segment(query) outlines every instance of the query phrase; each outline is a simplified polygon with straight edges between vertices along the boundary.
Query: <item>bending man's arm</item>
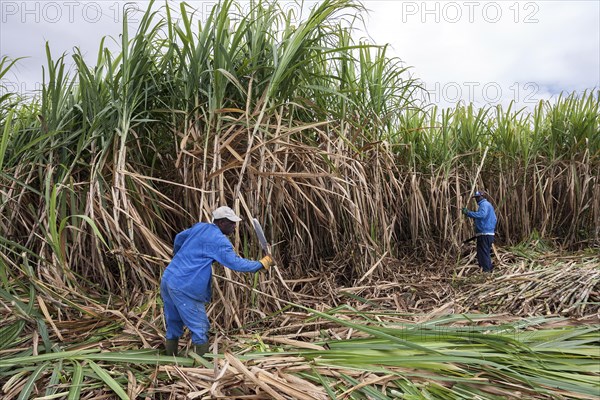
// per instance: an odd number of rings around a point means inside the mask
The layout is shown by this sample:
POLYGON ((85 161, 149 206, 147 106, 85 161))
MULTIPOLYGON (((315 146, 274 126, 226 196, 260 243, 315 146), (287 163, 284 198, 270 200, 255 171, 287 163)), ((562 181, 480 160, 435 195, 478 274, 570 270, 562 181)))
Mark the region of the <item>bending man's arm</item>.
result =
POLYGON ((227 243, 223 243, 217 248, 217 252, 214 256, 215 260, 224 266, 233 270, 241 272, 255 272, 264 267, 259 261, 248 260, 241 257, 236 254, 231 243, 228 240, 227 243))
POLYGON ((475 219, 484 219, 488 214, 490 210, 488 205, 484 203, 479 207, 477 211, 469 211, 467 212, 467 216, 475 219))

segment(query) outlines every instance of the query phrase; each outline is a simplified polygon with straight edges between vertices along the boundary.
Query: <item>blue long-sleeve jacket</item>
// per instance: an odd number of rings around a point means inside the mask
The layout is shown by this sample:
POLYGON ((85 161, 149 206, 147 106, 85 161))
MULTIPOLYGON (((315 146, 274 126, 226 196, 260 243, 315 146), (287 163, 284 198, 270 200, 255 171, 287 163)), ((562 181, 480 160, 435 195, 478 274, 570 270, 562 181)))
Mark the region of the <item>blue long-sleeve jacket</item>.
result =
POLYGON ((174 241, 174 254, 171 262, 167 267, 161 280, 170 287, 184 292, 189 296, 204 303, 210 301, 211 295, 212 263, 216 261, 233 270, 243 272, 255 272, 262 268, 262 264, 258 261, 253 261, 242 258, 236 254, 230 241, 216 225, 207 223, 197 223, 191 227, 177 234, 174 241))
POLYGON ((493 206, 485 199, 481 199, 478 203, 478 211, 468 211, 466 215, 469 217, 474 219, 475 225, 475 233, 479 235, 481 234, 486 235, 492 235, 495 233, 495 229, 497 221, 496 215, 493 206))

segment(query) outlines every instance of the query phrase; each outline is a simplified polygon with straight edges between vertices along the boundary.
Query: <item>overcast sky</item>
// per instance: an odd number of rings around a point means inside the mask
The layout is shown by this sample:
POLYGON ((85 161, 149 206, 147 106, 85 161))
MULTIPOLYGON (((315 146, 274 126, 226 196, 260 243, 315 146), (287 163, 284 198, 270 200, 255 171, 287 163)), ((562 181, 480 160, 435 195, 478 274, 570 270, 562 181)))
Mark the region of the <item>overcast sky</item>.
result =
MULTIPOLYGON (((501 104, 514 100, 518 107, 531 107, 541 99, 554 99, 561 92, 581 91, 600 87, 600 0, 578 1, 551 0, 545 1, 436 1, 370 0, 362 2, 370 13, 363 15, 367 26, 362 34, 376 44, 391 44, 390 55, 401 59, 410 69, 412 75, 421 80, 430 93, 430 101, 450 107, 460 100, 479 106, 501 104)), ((3 80, 5 87, 22 92, 38 89, 42 78, 41 65, 45 63, 45 41, 49 42, 54 58, 65 52, 71 55, 73 47, 80 47, 90 63, 94 62, 102 35, 118 37, 122 27, 122 8, 125 2, 113 0, 89 1, 18 1, 0 0, 0 55, 12 57, 26 57, 3 80)), ((187 3, 199 9, 200 15, 210 9, 215 1, 188 1, 187 3)), ((132 17, 139 20, 146 2, 138 2, 132 17)), ((293 2, 279 1, 290 9, 295 7, 293 2)), ((173 7, 177 9, 177 2, 170 1, 173 7)))

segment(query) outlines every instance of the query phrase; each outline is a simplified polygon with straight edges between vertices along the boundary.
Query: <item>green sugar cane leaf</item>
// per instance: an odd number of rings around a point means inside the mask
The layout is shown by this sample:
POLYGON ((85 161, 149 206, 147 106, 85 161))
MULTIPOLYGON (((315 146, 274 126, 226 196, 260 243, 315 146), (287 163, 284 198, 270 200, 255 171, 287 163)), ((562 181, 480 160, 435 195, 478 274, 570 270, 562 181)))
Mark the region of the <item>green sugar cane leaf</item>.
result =
MULTIPOLYGON (((328 395, 330 399, 332 399, 336 400, 337 398, 332 388, 332 380, 326 377, 319 373, 317 369, 313 366, 311 366, 312 373, 315 378, 320 382, 322 387, 324 388, 328 395)), ((301 377, 304 374, 300 374, 301 377)))
POLYGON ((375 303, 369 300, 362 297, 349 292, 341 291, 340 290, 340 295, 349 297, 355 300, 362 302, 362 303, 371 305, 375 305, 375 303))
POLYGON ((79 362, 75 361, 74 364, 74 371, 72 377, 69 391, 68 400, 76 400, 80 399, 81 392, 84 373, 83 372, 83 368, 79 362))
POLYGON ((127 394, 117 381, 113 378, 110 375, 106 370, 102 368, 97 364, 92 361, 88 361, 90 366, 94 371, 99 378, 105 383, 123 400, 130 400, 127 394))
MULTIPOLYGON (((23 246, 0 235, 0 250, 5 254, 11 253, 18 256, 26 254, 34 258, 39 260, 43 260, 42 256, 23 246)), ((3 178, 2 173, 0 173, 0 178, 3 178)), ((8 272, 9 269, 3 266, 8 272)), ((5 265, 3 261, 1 265, 5 265)), ((4 274, 3 277, 4 280, 4 274)))
POLYGON ((54 363, 53 367, 53 371, 51 376, 48 382, 48 385, 45 392, 45 398, 48 398, 50 396, 56 396, 57 392, 62 375, 63 364, 62 360, 57 361, 59 362, 54 363))
POLYGON ((35 292, 33 287, 31 285, 29 296, 29 302, 25 303, 5 290, 0 287, 0 298, 4 299, 12 305, 14 306, 15 311, 19 317, 33 322, 33 318, 43 318, 37 311, 34 307, 35 301, 35 292))
POLYGON ((0 350, 8 348, 19 335, 22 331, 25 325, 25 321, 19 320, 9 325, 1 328, 0 329, 0 350))
POLYGON ((30 376, 21 391, 17 400, 26 400, 30 398, 31 393, 35 386, 36 382, 51 363, 44 363, 35 369, 30 376))
POLYGON ((57 352, 41 354, 34 356, 30 355, 17 357, 3 357, 0 361, 0 368, 4 368, 18 366, 40 363, 46 361, 54 361, 62 359, 68 359, 79 358, 84 359, 92 353, 98 352, 98 349, 89 349, 85 350, 77 350, 57 352))
POLYGON ((107 247, 108 247, 108 245, 97 226, 95 222, 89 217, 85 215, 74 215, 67 217, 63 218, 63 219, 60 224, 59 233, 63 231, 67 224, 69 219, 74 218, 80 218, 82 219, 89 224, 97 238, 107 247))
POLYGON ((29 300, 27 308, 27 315, 31 316, 32 317, 36 317, 41 318, 41 316, 34 307, 36 303, 35 292, 35 288, 32 284, 29 287, 29 300))
POLYGON ((41 319, 37 319, 37 323, 38 331, 39 335, 41 336, 44 343, 46 353, 50 352, 52 348, 52 343, 50 339, 47 327, 45 321, 41 319))
MULTIPOLYGON (((8 287, 8 275, 9 277, 8 271, 9 269, 7 264, 1 259, 0 260, 0 285, 4 287, 8 287)), ((0 251, 4 250, 0 243, 0 251)))
MULTIPOLYGON (((85 355, 85 360, 102 361, 109 363, 123 363, 145 365, 168 364, 173 362, 173 357, 169 356, 159 355, 155 350, 130 350, 132 351, 112 352, 105 352, 94 354, 85 355)), ((193 360, 183 357, 178 357, 177 359, 178 365, 193 367, 193 360)))
POLYGON ((12 122, 14 111, 14 109, 11 109, 8 114, 4 122, 5 126, 2 135, 0 139, 0 170, 2 170, 4 162, 4 157, 6 153, 6 150, 8 146, 8 139, 11 134, 12 122))
POLYGON ((47 205, 48 221, 48 229, 46 233, 47 239, 55 254, 59 259, 62 265, 64 265, 63 253, 60 246, 59 228, 57 224, 58 213, 57 210, 57 199, 58 195, 57 186, 52 181, 52 173, 50 172, 46 175, 45 200, 47 205))
POLYGON ((354 329, 368 333, 379 338, 389 340, 392 342, 397 343, 404 347, 421 351, 425 354, 440 353, 436 350, 427 348, 392 335, 381 329, 360 324, 336 318, 326 313, 320 312, 307 307, 299 306, 299 307, 325 319, 339 323, 342 325, 350 327, 354 329))

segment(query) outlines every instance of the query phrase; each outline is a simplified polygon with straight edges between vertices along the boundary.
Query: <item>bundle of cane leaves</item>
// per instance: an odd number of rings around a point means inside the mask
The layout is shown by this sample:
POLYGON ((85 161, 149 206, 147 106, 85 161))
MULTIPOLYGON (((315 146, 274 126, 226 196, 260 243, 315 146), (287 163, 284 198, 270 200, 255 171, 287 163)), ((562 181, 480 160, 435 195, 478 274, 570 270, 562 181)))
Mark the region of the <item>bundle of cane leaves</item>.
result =
POLYGON ((478 309, 485 312, 509 312, 515 315, 541 315, 560 314, 568 316, 586 316, 597 310, 600 299, 600 258, 591 256, 579 255, 561 255, 549 252, 545 257, 541 257, 534 260, 526 260, 501 268, 502 274, 498 274, 484 283, 472 286, 469 290, 459 295, 459 302, 464 305, 466 310, 478 309))
MULTIPOLYGON (((599 327, 595 326, 566 327, 567 320, 559 318, 539 318, 488 325, 504 318, 482 315, 448 316, 421 324, 381 323, 374 327, 347 321, 346 316, 329 316, 330 323, 337 319, 336 340, 329 339, 311 343, 303 341, 310 337, 322 337, 324 332, 304 332, 295 340, 289 335, 279 337, 271 336, 230 338, 229 349, 236 352, 213 358, 223 378, 217 382, 206 379, 213 371, 195 372, 191 369, 181 370, 167 365, 160 368, 180 376, 199 389, 194 395, 201 396, 208 393, 224 395, 249 395, 267 392, 271 398, 315 399, 324 398, 450 398, 593 398, 598 389, 598 355, 599 327)), ((364 315, 355 315, 354 320, 364 320, 364 315)), ((382 313, 380 320, 387 320, 390 316, 382 313)))
MULTIPOLYGON (((392 398, 416 396, 420 398, 555 398, 594 398, 600 389, 600 356, 598 350, 600 343, 600 325, 571 327, 551 327, 557 320, 540 318, 496 326, 478 325, 474 319, 494 319, 490 316, 474 315, 456 315, 418 325, 406 324, 400 328, 397 324, 382 323, 377 326, 367 326, 340 319, 339 323, 369 336, 314 343, 323 346, 322 350, 299 350, 297 354, 310 361, 310 371, 303 368, 300 376, 326 388, 331 397, 352 394, 358 398, 392 398), (471 324, 457 327, 452 325, 466 322, 471 324)), ((260 362, 267 364, 271 356, 282 357, 280 352, 260 353, 260 362)), ((293 348, 289 347, 288 354, 294 354, 293 348)))

